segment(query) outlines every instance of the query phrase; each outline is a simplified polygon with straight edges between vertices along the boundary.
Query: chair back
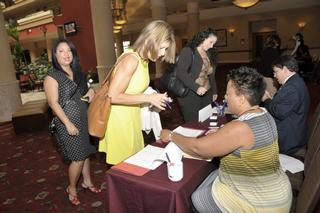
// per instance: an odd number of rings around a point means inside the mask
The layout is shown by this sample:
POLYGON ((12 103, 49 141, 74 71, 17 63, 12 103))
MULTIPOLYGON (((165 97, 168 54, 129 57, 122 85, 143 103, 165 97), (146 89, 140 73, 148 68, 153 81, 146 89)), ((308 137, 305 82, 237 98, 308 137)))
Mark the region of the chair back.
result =
POLYGON ((320 201, 320 149, 318 149, 315 154, 313 159, 310 165, 309 170, 310 172, 307 173, 303 182, 299 193, 297 198, 296 207, 296 213, 308 213, 315 212, 316 209, 319 201, 320 201))
POLYGON ((311 119, 311 123, 308 129, 307 138, 308 141, 310 138, 314 133, 317 126, 318 124, 319 126, 320 120, 320 102, 319 102, 315 111, 311 119))
POLYGON ((307 149, 304 161, 304 162, 305 167, 304 172, 306 176, 308 172, 312 163, 315 159, 315 153, 320 150, 320 122, 318 122, 318 123, 315 127, 312 134, 307 143, 307 149))

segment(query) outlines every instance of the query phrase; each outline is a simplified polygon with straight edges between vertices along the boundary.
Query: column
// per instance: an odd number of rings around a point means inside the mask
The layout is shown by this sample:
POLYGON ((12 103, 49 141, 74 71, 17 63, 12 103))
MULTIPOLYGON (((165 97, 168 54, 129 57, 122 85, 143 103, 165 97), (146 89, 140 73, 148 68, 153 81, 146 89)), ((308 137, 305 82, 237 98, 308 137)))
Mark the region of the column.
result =
POLYGON ((123 40, 122 31, 120 28, 120 32, 116 33, 114 33, 115 41, 116 41, 117 57, 119 57, 123 52, 123 40))
POLYGON ((38 56, 37 55, 37 49, 36 44, 37 43, 33 42, 32 43, 31 42, 29 46, 28 44, 28 48, 30 55, 31 62, 35 62, 38 56))
POLYGON ((194 0, 191 0, 187 2, 187 32, 188 38, 189 40, 193 38, 193 37, 199 30, 199 5, 198 1, 194 0))
POLYGON ((46 47, 47 51, 48 59, 51 63, 52 60, 52 51, 51 51, 53 47, 53 40, 49 38, 46 37, 46 47))
MULTIPOLYGON (((166 21, 167 12, 166 11, 166 5, 165 0, 151 0, 152 18, 154 20, 162 20, 166 21)), ((162 75, 164 71, 165 66, 163 65, 165 64, 159 61, 156 61, 156 69, 155 78, 160 78, 162 75)), ((152 76, 151 77, 152 79, 152 76)))
POLYGON ((12 119, 12 115, 21 105, 21 99, 20 92, 19 83, 15 76, 15 70, 8 42, 8 36, 6 32, 4 18, 3 13, 1 8, 0 10, 0 54, 1 56, 0 77, 0 122, 10 121, 12 119))
POLYGON ((103 81, 106 75, 110 70, 114 64, 116 60, 114 45, 113 30, 112 18, 111 9, 111 4, 110 0, 90 0, 92 19, 94 35, 97 60, 97 67, 99 79, 99 83, 103 81))

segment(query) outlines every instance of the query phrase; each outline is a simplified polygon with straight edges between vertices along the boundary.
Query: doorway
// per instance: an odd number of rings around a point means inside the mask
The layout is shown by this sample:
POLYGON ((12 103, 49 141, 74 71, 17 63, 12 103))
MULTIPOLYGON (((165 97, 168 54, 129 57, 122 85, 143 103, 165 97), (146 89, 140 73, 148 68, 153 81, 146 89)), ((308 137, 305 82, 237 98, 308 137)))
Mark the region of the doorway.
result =
POLYGON ((252 42, 253 57, 254 59, 257 58, 261 57, 261 52, 264 47, 264 42, 265 44, 266 39, 269 35, 273 35, 276 34, 276 31, 271 31, 269 32, 260 32, 252 33, 252 38, 253 44, 252 42))

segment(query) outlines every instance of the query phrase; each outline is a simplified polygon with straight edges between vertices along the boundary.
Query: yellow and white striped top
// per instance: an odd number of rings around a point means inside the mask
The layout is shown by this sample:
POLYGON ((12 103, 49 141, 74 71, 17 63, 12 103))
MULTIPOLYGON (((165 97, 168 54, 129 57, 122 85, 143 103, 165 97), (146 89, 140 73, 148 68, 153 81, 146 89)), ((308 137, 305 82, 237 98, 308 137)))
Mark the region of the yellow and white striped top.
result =
POLYGON ((223 212, 289 212, 292 198, 291 186, 287 176, 280 168, 279 157, 278 138, 276 125, 270 114, 264 108, 260 108, 264 111, 260 113, 253 113, 245 114, 237 119, 244 122, 252 129, 255 139, 255 145, 249 150, 238 149, 222 158, 219 169, 219 175, 214 182, 212 186, 212 194, 214 200, 223 212))

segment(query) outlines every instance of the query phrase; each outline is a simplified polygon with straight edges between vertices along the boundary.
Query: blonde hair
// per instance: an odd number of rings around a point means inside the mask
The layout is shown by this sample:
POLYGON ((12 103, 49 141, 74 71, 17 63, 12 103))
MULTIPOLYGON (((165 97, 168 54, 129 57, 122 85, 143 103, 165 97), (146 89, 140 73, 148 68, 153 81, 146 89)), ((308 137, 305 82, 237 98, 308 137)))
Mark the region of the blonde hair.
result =
POLYGON ((165 53, 166 54, 162 57, 162 61, 165 61, 169 63, 174 63, 175 59, 175 55, 176 45, 175 41, 174 32, 171 26, 167 22, 160 20, 155 20, 150 23, 143 29, 138 38, 132 46, 133 50, 138 52, 142 57, 147 58, 149 51, 151 59, 156 60, 158 57, 158 53, 160 46, 164 42, 168 42, 169 46, 165 53))

